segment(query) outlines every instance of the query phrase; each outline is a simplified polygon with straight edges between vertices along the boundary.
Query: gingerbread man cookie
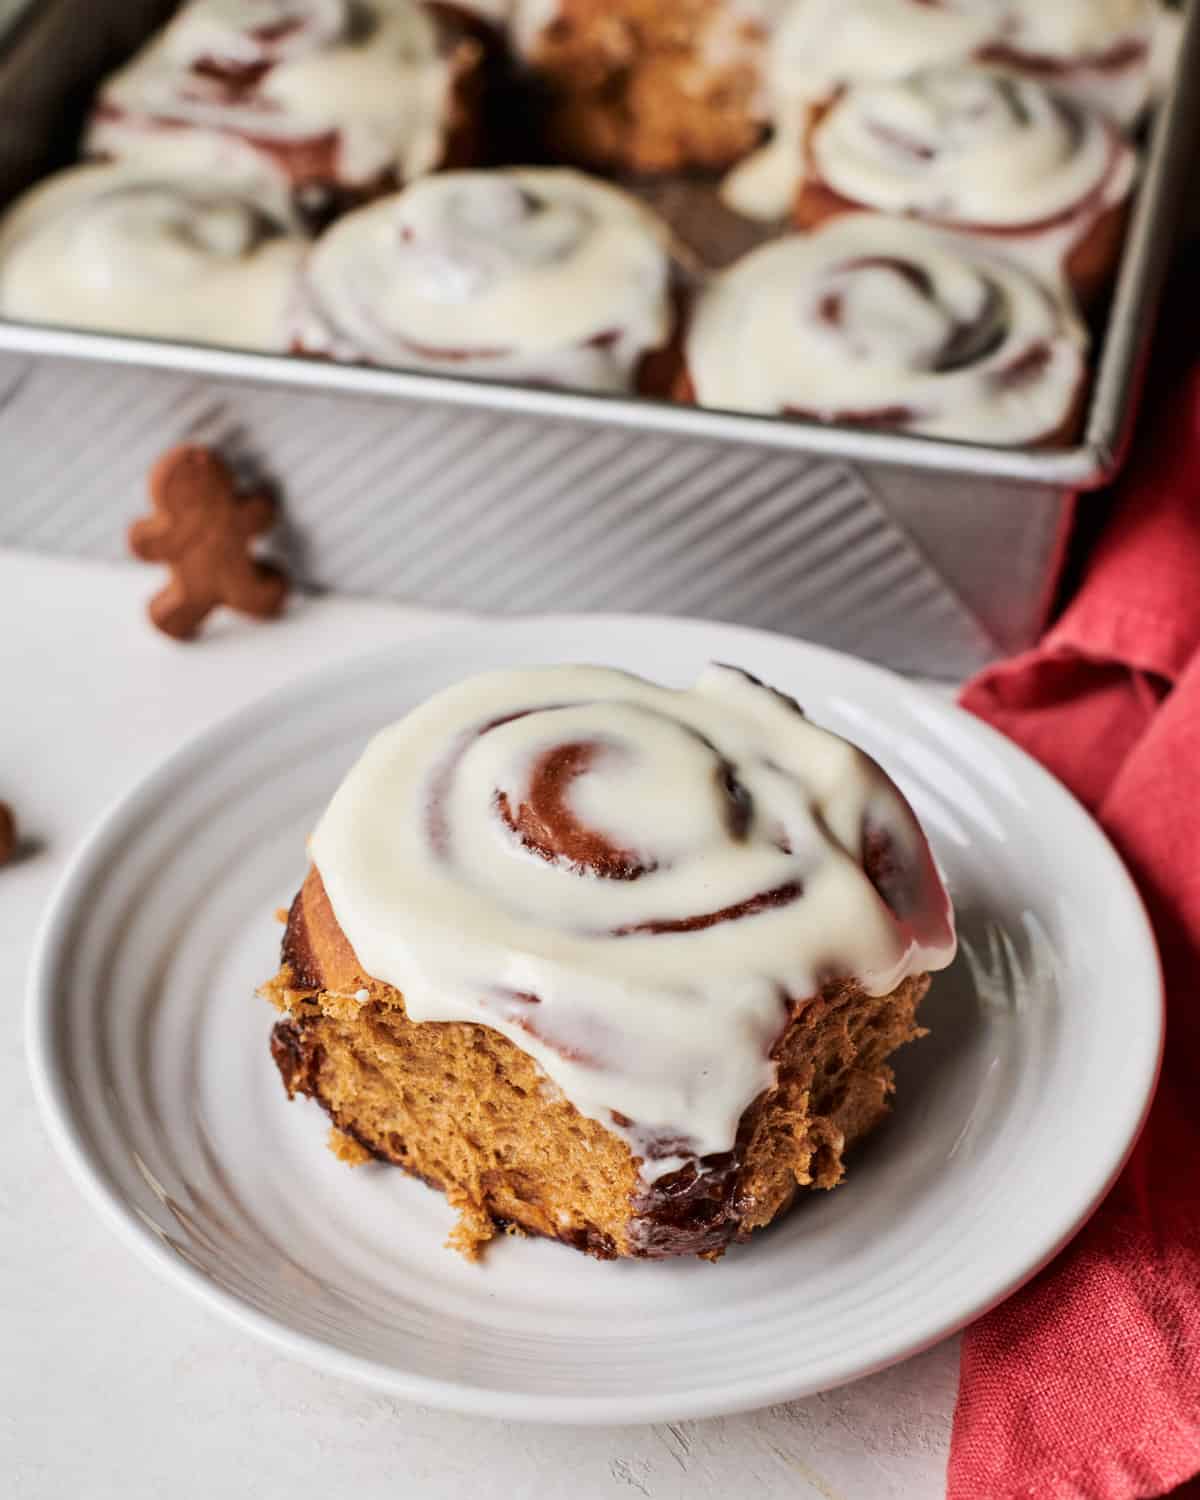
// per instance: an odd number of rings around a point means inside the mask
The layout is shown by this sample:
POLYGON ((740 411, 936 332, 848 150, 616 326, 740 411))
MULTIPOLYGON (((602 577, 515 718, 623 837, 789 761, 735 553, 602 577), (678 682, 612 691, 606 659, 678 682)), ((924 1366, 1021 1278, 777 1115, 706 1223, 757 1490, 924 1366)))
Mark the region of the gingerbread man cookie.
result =
POLYGON ((13 812, 7 803, 0 802, 0 865, 7 864, 15 858, 18 848, 17 828, 13 812))
POLYGON ((239 494, 231 469, 217 453, 202 446, 184 444, 170 450, 157 461, 148 480, 154 514, 132 524, 128 543, 136 556, 148 562, 165 562, 171 570, 170 582, 150 602, 148 613, 156 627, 180 641, 193 638, 210 612, 222 603, 252 617, 269 618, 281 613, 288 591, 288 578, 277 566, 255 559, 248 547, 252 539, 268 530, 275 520, 276 505, 267 493, 239 494))

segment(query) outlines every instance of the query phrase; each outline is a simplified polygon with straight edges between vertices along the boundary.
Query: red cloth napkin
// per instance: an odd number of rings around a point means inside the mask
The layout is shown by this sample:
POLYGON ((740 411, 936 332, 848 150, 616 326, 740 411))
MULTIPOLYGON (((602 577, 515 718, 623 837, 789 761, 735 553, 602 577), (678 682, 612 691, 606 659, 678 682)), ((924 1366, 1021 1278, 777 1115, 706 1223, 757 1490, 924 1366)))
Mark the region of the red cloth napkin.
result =
MULTIPOLYGON (((948 1500, 1120 1500, 1165 1495, 1200 1471, 1200 373, 1167 356, 1148 395, 1139 445, 1076 598, 1036 650, 986 671, 966 688, 961 701, 1034 754, 1095 812, 1140 885, 1157 932, 1168 985, 1168 1029, 1163 1076, 1147 1127, 1118 1184, 1072 1245, 1022 1291, 967 1330, 948 1474, 948 1500)), ((1193 356, 1200 326, 1191 322, 1193 356)))

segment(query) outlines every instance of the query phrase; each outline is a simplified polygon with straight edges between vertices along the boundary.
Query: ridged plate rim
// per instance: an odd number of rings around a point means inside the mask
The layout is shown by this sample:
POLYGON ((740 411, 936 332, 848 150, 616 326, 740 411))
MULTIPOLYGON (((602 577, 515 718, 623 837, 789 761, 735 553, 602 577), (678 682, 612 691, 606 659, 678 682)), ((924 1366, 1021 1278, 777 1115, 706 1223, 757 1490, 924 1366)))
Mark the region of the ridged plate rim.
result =
POLYGON ((26 1007, 27 1054, 34 1092, 53 1144, 88 1202, 116 1234, 155 1272, 217 1313, 281 1351, 325 1370, 428 1405, 490 1417, 575 1423, 651 1422, 711 1416, 760 1407, 832 1388, 912 1356, 966 1325, 1019 1288, 1052 1259, 1084 1224, 1118 1176, 1146 1119, 1158 1075, 1164 1031, 1162 977, 1152 930, 1133 882, 1103 833, 1071 795, 1031 758, 989 727, 885 670, 835 651, 745 627, 641 616, 554 615, 463 626, 318 671, 231 714, 184 743, 110 807, 75 854, 56 889, 36 936, 26 1007), (1103 1147, 1079 1171, 1037 1234, 1012 1243, 999 1266, 979 1277, 970 1295, 959 1295, 900 1339, 828 1361, 819 1378, 742 1380, 723 1388, 631 1391, 623 1396, 529 1393, 429 1376, 339 1349, 256 1309, 180 1257, 142 1222, 131 1203, 107 1181, 72 1100, 57 1028, 64 940, 101 879, 111 854, 137 825, 139 808, 219 756, 221 746, 304 700, 317 701, 350 671, 368 672, 376 663, 398 671, 407 660, 435 654, 469 663, 474 647, 491 661, 498 639, 525 645, 583 631, 594 636, 596 660, 605 660, 605 636, 640 633, 646 638, 646 670, 653 674, 654 643, 704 643, 704 654, 753 663, 757 651, 792 655, 801 682, 806 661, 842 672, 852 697, 854 683, 898 701, 922 693, 924 715, 952 723, 956 734, 974 740, 1022 784, 1053 806, 1060 829, 1079 857, 1096 861, 1136 940, 1121 956, 1134 1017, 1130 1079, 1125 1095, 1111 1100, 1103 1147))

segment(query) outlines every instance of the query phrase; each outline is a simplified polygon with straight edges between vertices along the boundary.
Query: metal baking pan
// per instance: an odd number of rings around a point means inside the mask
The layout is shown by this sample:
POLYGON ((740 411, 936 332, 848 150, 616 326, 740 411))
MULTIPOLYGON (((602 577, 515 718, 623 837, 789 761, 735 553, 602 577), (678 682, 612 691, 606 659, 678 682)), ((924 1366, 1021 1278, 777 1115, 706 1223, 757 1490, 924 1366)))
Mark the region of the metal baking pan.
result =
MULTIPOLYGON (((122 555, 123 522, 138 509, 146 468, 160 449, 185 437, 222 443, 244 466, 279 481, 287 500, 286 553, 302 583, 479 610, 604 609, 709 615, 803 634, 906 669, 953 677, 1032 642, 1049 611, 1076 495, 1106 484, 1119 468, 1134 417, 1147 347, 1200 116, 1200 92, 1185 85, 1200 76, 1200 0, 1191 0, 1174 91, 1152 122, 1138 197, 1099 358, 1082 441, 1067 450, 1025 451, 707 411, 633 398, 606 397, 0 322, 0 457, 8 491, 0 510, 0 543, 107 558, 122 555)), ((0 60, 0 205, 70 156, 92 90, 174 8, 170 0, 38 0, 9 28, 0 60)))

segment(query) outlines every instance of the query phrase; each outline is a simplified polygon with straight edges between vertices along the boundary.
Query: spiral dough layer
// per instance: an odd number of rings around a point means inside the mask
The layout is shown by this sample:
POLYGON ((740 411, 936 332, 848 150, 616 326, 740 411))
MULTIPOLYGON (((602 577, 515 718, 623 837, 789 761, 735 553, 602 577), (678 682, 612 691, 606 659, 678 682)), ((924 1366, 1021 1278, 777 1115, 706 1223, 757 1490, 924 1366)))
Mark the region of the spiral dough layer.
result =
POLYGON ((667 343, 672 322, 667 230, 634 199, 592 178, 564 169, 500 169, 484 172, 445 172, 411 185, 405 192, 349 215, 326 234, 313 253, 307 279, 307 314, 295 340, 303 350, 348 360, 613 391, 631 387, 640 356, 667 343))
POLYGON ((701 297, 687 340, 686 362, 695 397, 701 404, 727 409, 793 416, 997 444, 1035 444, 1066 436, 1085 378, 1086 331, 1060 292, 972 242, 959 241, 913 221, 862 213, 837 219, 808 234, 791 236, 761 247, 715 280, 701 297))
POLYGON ((48 179, 19 201, 0 225, 0 310, 8 317, 91 329, 276 351, 288 348, 290 320, 306 241, 285 232, 245 194, 207 179, 163 178, 133 165, 75 167, 48 179))
POLYGON ((488 673, 441 694, 375 739, 340 788, 312 838, 311 851, 339 922, 367 973, 401 990, 411 1019, 491 1025, 530 1054, 581 1111, 625 1135, 650 1181, 690 1160, 731 1149, 742 1112, 773 1079, 771 1049, 795 1008, 835 978, 854 978, 871 994, 888 994, 902 979, 948 964, 955 948, 950 908, 919 827, 900 794, 873 760, 807 721, 794 703, 733 668, 711 667, 690 691, 673 691, 615 671, 585 666, 488 673))

